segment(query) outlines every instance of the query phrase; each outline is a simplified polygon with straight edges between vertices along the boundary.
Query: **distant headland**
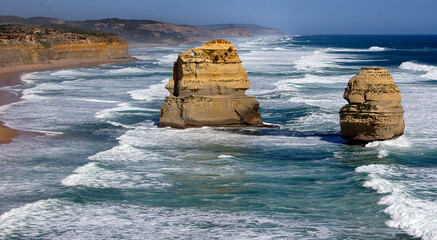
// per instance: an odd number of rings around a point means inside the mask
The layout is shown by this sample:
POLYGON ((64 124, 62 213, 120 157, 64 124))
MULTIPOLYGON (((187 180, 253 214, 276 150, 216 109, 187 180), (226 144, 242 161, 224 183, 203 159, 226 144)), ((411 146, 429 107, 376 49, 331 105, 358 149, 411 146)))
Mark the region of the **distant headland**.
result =
POLYGON ((55 18, 39 17, 24 18, 16 16, 0 16, 0 25, 9 24, 31 25, 40 27, 53 28, 66 31, 83 31, 84 29, 101 32, 117 34, 130 43, 130 46, 147 45, 174 45, 186 43, 191 43, 219 38, 236 37, 248 37, 264 35, 284 35, 285 33, 278 29, 251 24, 225 24, 203 25, 194 26, 173 24, 151 20, 141 20, 112 18, 96 20, 72 21, 55 18))

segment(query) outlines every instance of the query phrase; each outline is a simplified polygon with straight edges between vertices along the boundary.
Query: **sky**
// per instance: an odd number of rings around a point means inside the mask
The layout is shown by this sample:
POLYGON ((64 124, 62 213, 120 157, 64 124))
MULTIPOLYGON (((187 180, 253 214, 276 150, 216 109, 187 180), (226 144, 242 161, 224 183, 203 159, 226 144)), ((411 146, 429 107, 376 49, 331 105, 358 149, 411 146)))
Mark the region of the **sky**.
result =
POLYGON ((116 17, 126 19, 147 19, 179 24, 195 25, 229 23, 249 23, 278 28, 289 34, 437 34, 437 0, 263 0, 157 0, 153 1, 145 0, 0 0, 0 15, 13 15, 25 17, 41 16, 75 20, 98 19, 116 17))

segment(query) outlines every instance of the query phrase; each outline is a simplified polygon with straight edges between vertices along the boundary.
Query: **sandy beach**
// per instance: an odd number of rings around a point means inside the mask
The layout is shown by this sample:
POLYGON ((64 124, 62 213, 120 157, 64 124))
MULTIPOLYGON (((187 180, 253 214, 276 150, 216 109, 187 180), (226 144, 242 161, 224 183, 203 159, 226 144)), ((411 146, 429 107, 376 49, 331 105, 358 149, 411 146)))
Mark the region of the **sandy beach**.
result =
MULTIPOLYGON (((0 68, 0 106, 9 104, 20 101, 21 94, 17 94, 4 87, 8 87, 23 84, 25 83, 21 79, 21 75, 25 73, 41 71, 45 71, 68 68, 92 67, 108 63, 118 63, 131 61, 135 58, 118 58, 116 59, 85 59, 69 60, 65 59, 59 60, 52 60, 50 64, 39 64, 23 65, 12 67, 8 67, 0 68)), ((12 129, 4 125, 4 123, 0 121, 0 143, 10 143, 13 139, 15 137, 20 134, 29 135, 39 135, 36 133, 31 133, 12 129)), ((0 117, 1 119, 1 112, 0 117)))

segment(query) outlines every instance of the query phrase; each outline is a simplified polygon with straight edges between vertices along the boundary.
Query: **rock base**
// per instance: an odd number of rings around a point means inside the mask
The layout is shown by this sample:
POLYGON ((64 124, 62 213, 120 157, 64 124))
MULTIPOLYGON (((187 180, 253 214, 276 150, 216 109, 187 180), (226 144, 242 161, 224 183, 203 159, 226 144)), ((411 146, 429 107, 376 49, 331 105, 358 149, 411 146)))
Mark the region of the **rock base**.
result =
POLYGON ((236 97, 228 98, 196 96, 191 95, 186 97, 179 97, 171 96, 167 97, 161 109, 160 118, 158 125, 158 127, 166 127, 168 126, 176 128, 201 127, 205 126, 218 127, 267 127, 267 125, 263 124, 261 117, 257 112, 259 108, 259 104, 255 97, 236 97))
POLYGON ((343 139, 355 142, 368 142, 378 140, 386 140, 395 138, 403 135, 405 124, 403 118, 403 112, 389 113, 381 113, 365 111, 357 112, 344 110, 344 107, 340 112, 340 116, 341 136, 343 139))

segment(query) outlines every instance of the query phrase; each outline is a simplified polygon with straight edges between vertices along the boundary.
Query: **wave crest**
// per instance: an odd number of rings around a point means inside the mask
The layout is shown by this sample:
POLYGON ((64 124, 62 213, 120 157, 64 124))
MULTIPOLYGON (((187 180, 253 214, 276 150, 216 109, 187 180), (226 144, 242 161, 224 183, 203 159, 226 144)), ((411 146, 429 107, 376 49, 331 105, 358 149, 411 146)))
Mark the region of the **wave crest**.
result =
POLYGON ((434 201, 436 194, 426 189, 435 189, 437 186, 437 170, 425 168, 413 168, 394 165, 371 164, 359 167, 354 170, 359 173, 368 173, 367 179, 362 186, 371 188, 381 194, 387 194, 377 203, 388 207, 383 211, 392 218, 385 223, 390 227, 399 228, 416 237, 420 237, 426 240, 430 240, 437 239, 437 202, 434 201))
POLYGON ((375 46, 370 47, 368 50, 371 51, 384 51, 388 49, 384 47, 375 46))
POLYGON ((437 66, 427 65, 428 64, 423 64, 411 61, 406 61, 408 62, 403 62, 399 67, 399 69, 414 71, 420 72, 424 72, 426 73, 420 76, 423 78, 437 80, 437 66))

